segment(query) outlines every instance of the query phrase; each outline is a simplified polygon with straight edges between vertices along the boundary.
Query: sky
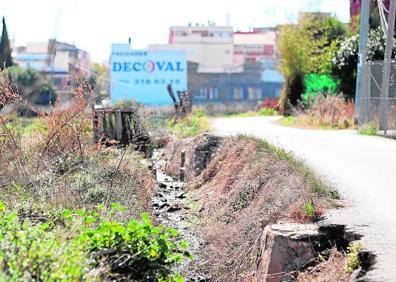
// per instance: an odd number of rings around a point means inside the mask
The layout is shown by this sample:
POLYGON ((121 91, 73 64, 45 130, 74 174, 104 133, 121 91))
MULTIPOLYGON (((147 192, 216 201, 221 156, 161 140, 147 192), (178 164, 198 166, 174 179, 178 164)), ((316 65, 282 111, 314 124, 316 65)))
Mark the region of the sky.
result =
POLYGON ((0 16, 5 16, 10 39, 14 40, 16 46, 24 45, 28 42, 40 42, 55 38, 60 41, 76 44, 76 46, 89 52, 94 62, 106 62, 110 53, 111 43, 126 43, 131 36, 133 48, 143 48, 150 44, 156 44, 167 43, 170 26, 193 24, 197 23, 206 24, 210 21, 220 25, 225 25, 228 14, 235 30, 246 31, 254 27, 260 27, 275 26, 279 24, 295 22, 299 11, 315 11, 330 12, 344 22, 349 22, 349 0, 245 0, 241 1, 228 0, 87 0, 0 0, 0 16))

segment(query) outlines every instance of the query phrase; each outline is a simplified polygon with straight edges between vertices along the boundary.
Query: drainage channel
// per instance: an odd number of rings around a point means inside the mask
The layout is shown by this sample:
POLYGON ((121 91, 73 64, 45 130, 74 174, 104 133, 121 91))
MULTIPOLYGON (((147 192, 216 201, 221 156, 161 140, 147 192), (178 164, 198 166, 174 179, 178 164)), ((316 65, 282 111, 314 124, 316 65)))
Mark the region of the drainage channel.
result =
POLYGON ((156 217, 160 224, 178 230, 181 239, 187 240, 189 244, 188 251, 193 256, 193 260, 184 259, 182 263, 174 269, 176 271, 182 274, 186 281, 197 281, 201 282, 210 281, 210 278, 194 269, 194 261, 200 260, 202 255, 200 251, 205 243, 205 241, 194 233, 191 222, 194 222, 192 215, 188 212, 189 208, 186 197, 185 182, 177 180, 166 174, 162 169, 166 163, 163 158, 164 154, 163 149, 158 149, 153 152, 151 159, 153 170, 155 173, 157 184, 157 190, 152 200, 152 206, 156 217))

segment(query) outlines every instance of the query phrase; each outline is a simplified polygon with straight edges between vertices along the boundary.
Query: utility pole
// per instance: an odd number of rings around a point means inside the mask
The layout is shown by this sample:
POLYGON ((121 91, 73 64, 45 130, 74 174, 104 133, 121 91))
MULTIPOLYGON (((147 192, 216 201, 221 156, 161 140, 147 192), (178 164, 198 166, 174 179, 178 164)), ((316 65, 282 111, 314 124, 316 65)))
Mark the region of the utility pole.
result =
POLYGON ((381 113, 380 122, 380 130, 384 130, 384 135, 387 135, 388 119, 387 108, 389 92, 390 75, 392 55, 393 44, 393 40, 395 24, 396 6, 396 0, 392 0, 390 4, 388 19, 388 25, 386 41, 384 60, 383 75, 381 92, 380 109, 380 115, 381 113))
POLYGON ((355 120, 359 123, 361 118, 360 115, 360 107, 361 87, 362 81, 363 65, 367 60, 367 48, 368 34, 369 24, 370 6, 371 0, 362 0, 362 3, 360 15, 360 24, 359 51, 358 55, 357 76, 356 82, 355 101, 355 120))

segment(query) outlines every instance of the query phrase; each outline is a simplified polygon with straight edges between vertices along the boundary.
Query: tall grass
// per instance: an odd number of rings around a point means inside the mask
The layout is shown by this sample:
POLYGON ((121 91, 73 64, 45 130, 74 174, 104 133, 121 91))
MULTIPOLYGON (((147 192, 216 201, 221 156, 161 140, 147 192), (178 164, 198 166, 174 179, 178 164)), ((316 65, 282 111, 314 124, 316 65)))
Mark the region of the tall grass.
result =
POLYGON ((341 95, 329 95, 325 96, 319 95, 312 99, 307 106, 303 106, 297 109, 294 109, 293 116, 284 118, 279 122, 283 125, 290 126, 324 129, 344 129, 354 127, 354 103, 351 101, 346 101, 341 95))

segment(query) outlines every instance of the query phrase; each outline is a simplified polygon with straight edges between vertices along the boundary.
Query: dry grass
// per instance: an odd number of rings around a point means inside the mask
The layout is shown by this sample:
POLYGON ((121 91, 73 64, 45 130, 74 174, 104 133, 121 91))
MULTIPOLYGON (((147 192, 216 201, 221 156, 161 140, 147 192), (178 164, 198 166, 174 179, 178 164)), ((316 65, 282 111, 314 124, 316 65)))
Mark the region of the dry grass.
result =
POLYGON ((38 206, 46 210, 53 208, 68 208, 72 209, 85 208, 101 203, 117 202, 126 206, 129 212, 124 215, 137 217, 141 212, 149 209, 150 197, 155 184, 151 174, 144 166, 140 164, 141 157, 129 146, 121 150, 116 148, 107 148, 98 143, 93 145, 91 128, 92 120, 90 94, 86 87, 80 86, 75 91, 74 97, 68 107, 55 107, 50 113, 39 113, 39 117, 32 122, 36 125, 33 130, 26 130, 26 120, 21 124, 16 116, 0 116, 0 185, 2 192, 0 196, 1 200, 16 206, 38 206))
POLYGON ((280 219, 290 218, 293 211, 302 206, 308 201, 312 201, 316 206, 326 208, 332 204, 329 193, 325 193, 325 187, 318 187, 318 181, 307 168, 301 167, 302 163, 296 160, 289 154, 262 141, 243 136, 223 141, 207 167, 199 176, 190 180, 189 187, 194 190, 189 192, 190 197, 198 202, 196 210, 202 221, 198 228, 200 233, 208 243, 205 250, 207 260, 201 267, 208 269, 215 281, 244 281, 249 274, 255 270, 257 255, 260 251, 260 239, 263 227, 280 219))
POLYGON ((344 270, 347 259, 345 255, 340 252, 336 250, 332 250, 328 259, 322 261, 313 267, 308 268, 306 271, 299 273, 295 280, 298 282, 345 282, 350 280, 350 274, 346 273, 344 270))
POLYGON ((325 97, 319 95, 316 99, 312 101, 306 109, 302 110, 294 109, 294 118, 284 118, 279 122, 283 125, 289 126, 289 125, 302 128, 325 129, 346 129, 354 126, 354 103, 351 101, 345 101, 344 97, 333 95, 329 95, 325 97))
POLYGON ((1 72, 0 70, 0 110, 5 106, 16 100, 20 99, 20 96, 16 88, 11 82, 6 70, 2 70, 1 72))

